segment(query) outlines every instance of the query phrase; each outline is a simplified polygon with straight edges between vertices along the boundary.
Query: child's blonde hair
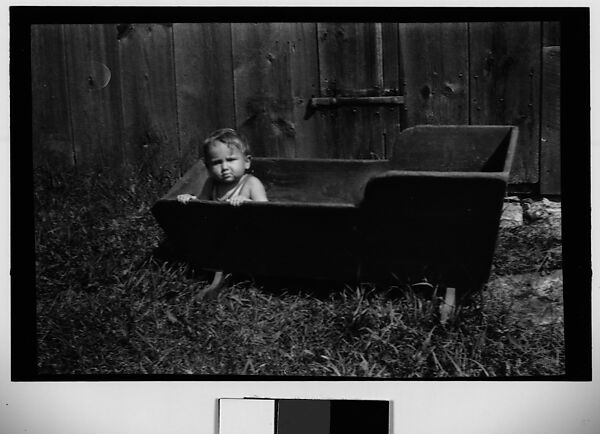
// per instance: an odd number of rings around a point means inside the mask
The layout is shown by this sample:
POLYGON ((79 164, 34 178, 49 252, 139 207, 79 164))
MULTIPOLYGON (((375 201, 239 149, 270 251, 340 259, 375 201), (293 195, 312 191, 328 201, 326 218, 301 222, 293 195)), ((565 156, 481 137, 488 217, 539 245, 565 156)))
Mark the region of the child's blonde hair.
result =
POLYGON ((208 149, 217 141, 224 143, 230 148, 236 148, 246 157, 251 156, 250 147, 245 137, 233 129, 229 128, 223 128, 214 131, 203 141, 203 153, 205 164, 208 160, 208 149))

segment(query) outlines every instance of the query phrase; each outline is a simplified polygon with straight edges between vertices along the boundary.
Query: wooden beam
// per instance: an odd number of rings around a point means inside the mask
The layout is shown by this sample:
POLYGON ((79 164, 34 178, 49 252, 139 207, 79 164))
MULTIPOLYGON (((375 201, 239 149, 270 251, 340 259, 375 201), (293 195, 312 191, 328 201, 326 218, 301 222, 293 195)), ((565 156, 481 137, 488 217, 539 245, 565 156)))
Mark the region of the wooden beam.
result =
POLYGON ((341 106, 373 105, 400 105, 404 104, 404 97, 400 96, 385 96, 381 97, 331 97, 311 98, 310 103, 310 107, 315 109, 320 108, 333 108, 341 106))

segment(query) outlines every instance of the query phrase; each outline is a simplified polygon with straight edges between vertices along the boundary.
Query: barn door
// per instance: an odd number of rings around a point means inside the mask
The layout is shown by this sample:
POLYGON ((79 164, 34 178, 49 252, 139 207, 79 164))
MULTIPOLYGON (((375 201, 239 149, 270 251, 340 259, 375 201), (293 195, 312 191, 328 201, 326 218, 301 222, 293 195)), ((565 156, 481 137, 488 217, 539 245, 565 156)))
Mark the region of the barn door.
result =
POLYGON ((337 158, 370 159, 384 158, 386 154, 386 145, 393 141, 400 128, 400 98, 390 98, 399 96, 399 81, 397 33, 397 26, 377 23, 318 23, 319 89, 321 100, 316 100, 313 105, 328 157, 337 158), (337 98, 328 100, 322 98, 337 98))
POLYGON ((397 99, 388 99, 399 94, 398 44, 397 25, 369 23, 232 23, 233 72, 236 127, 249 137, 255 156, 303 158, 383 158, 386 153, 386 143, 392 143, 399 130, 400 108, 397 99), (356 98, 353 103, 344 105, 322 103, 328 98, 356 98), (384 105, 370 99, 366 105, 365 98, 389 97, 384 105))
POLYGON ((252 146, 254 155, 270 157, 317 157, 321 151, 317 126, 315 118, 304 119, 305 106, 308 100, 317 93, 318 75, 316 37, 316 27, 315 23, 233 23, 231 27, 232 35, 233 71, 235 110, 235 121, 238 129, 248 137, 252 146))

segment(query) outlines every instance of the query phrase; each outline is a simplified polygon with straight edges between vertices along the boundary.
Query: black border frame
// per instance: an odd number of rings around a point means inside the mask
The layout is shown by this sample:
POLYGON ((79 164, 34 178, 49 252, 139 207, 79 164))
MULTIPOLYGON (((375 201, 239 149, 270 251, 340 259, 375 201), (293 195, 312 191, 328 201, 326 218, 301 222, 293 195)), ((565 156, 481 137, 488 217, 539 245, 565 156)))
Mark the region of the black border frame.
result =
POLYGON ((323 381, 407 381, 403 379, 384 379, 341 377, 308 377, 161 375, 38 375, 36 365, 36 329, 34 237, 33 200, 23 191, 33 191, 31 135, 31 102, 30 25, 40 23, 189 22, 309 21, 448 22, 527 21, 559 21, 561 25, 561 128, 563 259, 566 375, 562 376, 426 379, 421 381, 496 381, 500 380, 521 381, 541 380, 548 381, 592 381, 591 284, 591 254, 590 99, 590 9, 585 7, 559 8, 436 8, 256 7, 69 7, 13 6, 9 8, 10 28, 10 101, 11 199, 11 381, 194 381, 203 380, 250 381, 265 380, 288 381, 300 380, 323 381))

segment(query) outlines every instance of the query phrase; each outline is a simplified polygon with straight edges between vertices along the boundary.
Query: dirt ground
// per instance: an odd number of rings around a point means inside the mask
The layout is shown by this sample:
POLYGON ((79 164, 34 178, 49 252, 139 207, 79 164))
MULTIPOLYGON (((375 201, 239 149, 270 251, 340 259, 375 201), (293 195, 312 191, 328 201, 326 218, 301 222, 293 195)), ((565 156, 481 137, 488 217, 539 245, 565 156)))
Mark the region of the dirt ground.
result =
MULTIPOLYGON (((499 296, 512 299, 513 307, 511 313, 517 322, 523 325, 545 325, 563 322, 563 295, 562 252, 560 246, 553 246, 537 254, 537 262, 533 265, 533 271, 529 271, 515 274, 493 275, 488 283, 488 290, 499 296)), ((519 260, 519 248, 526 245, 528 236, 539 242, 550 238, 554 243, 561 240, 561 204, 547 199, 535 200, 526 199, 522 200, 513 197, 506 200, 503 215, 501 221, 501 233, 509 231, 526 234, 523 238, 523 246, 515 246, 515 261, 519 260)), ((501 235, 500 240, 500 249, 512 246, 502 246, 503 239, 501 235)))
POLYGON ((488 282, 488 290, 502 295, 511 296, 513 300, 512 315, 523 325, 545 325, 563 322, 563 313, 562 270, 555 270, 549 274, 529 273, 498 277, 488 282))

